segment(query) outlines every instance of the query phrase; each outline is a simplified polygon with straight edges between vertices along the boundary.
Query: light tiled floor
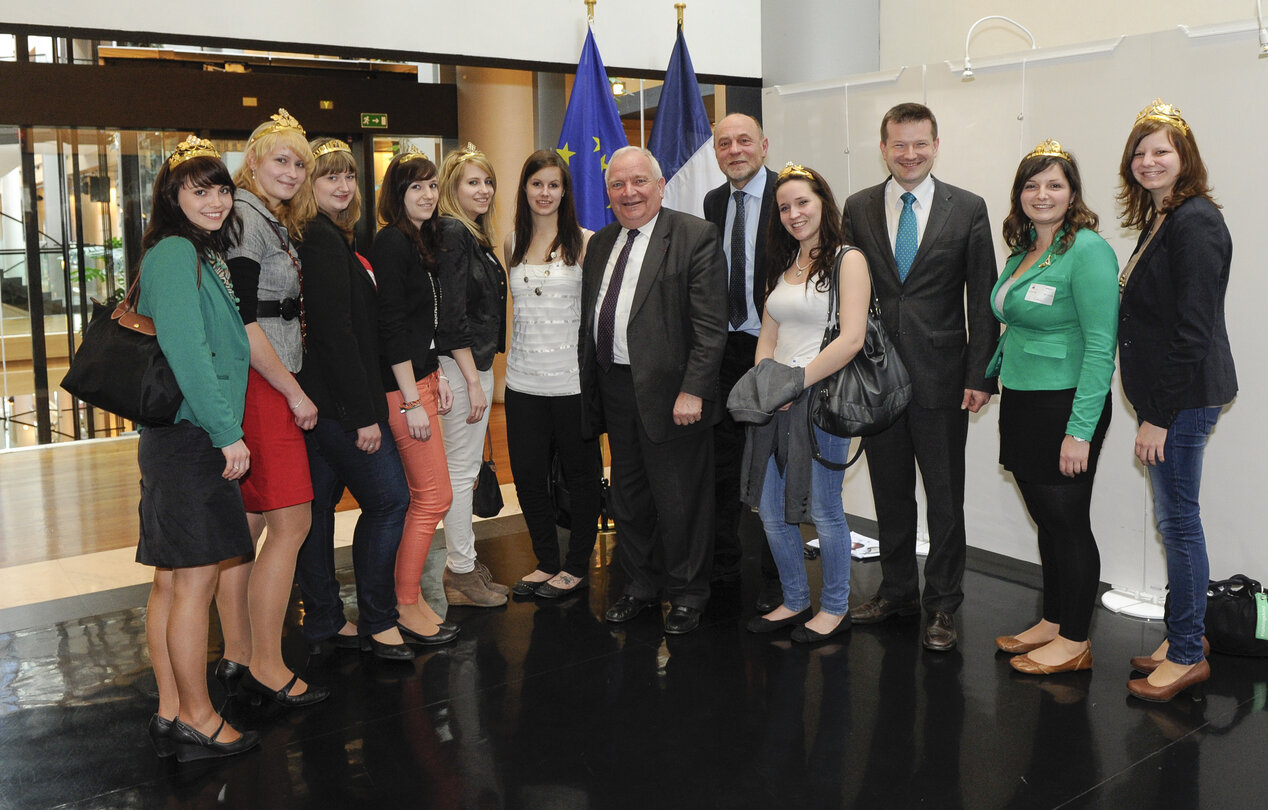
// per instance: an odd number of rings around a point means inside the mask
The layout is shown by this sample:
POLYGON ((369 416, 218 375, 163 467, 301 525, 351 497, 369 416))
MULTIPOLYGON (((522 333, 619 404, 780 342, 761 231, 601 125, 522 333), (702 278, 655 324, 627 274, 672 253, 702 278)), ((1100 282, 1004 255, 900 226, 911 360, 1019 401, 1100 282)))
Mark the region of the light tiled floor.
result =
MULTIPOLYGON (((123 587, 146 584, 153 578, 153 568, 136 563, 134 546, 110 550, 0 568, 0 610, 71 597, 87 595, 123 587)), ((359 510, 337 512, 335 523, 335 547, 350 546, 359 510)), ((517 515, 520 511, 514 484, 502 484, 501 488, 505 505, 499 517, 517 515)))

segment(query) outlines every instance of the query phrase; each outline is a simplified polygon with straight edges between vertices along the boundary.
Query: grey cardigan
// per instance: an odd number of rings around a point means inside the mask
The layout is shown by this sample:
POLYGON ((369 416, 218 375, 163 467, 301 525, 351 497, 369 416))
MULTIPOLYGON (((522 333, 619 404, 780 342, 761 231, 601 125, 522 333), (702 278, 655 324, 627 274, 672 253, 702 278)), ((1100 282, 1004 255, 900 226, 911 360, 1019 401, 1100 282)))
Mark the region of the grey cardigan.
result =
MULTIPOLYGON (((285 227, 281 225, 257 196, 239 187, 235 193, 235 208, 242 222, 242 233, 237 243, 228 251, 227 259, 245 257, 259 264, 258 301, 276 301, 300 296, 300 278, 296 271, 298 256, 285 227)), ((303 345, 300 318, 260 317, 256 321, 268 339, 282 363, 291 373, 298 373, 302 364, 303 345)))
POLYGON ((777 466, 785 476, 785 521, 789 523, 812 523, 810 514, 812 457, 808 409, 809 397, 804 390, 804 369, 787 366, 767 358, 744 375, 730 392, 727 404, 734 420, 748 423, 740 479, 742 503, 759 508, 769 458, 774 454, 777 466), (778 408, 791 401, 791 407, 783 412, 778 408))

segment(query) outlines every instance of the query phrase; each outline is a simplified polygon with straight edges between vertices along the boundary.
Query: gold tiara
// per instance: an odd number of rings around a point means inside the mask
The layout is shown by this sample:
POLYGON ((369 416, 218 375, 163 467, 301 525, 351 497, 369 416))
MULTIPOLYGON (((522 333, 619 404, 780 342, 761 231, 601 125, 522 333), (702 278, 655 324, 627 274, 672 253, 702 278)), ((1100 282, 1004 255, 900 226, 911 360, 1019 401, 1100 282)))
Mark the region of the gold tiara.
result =
POLYGON ((248 149, 257 140, 263 136, 288 130, 296 131, 302 137, 306 137, 306 132, 297 120, 284 108, 279 108, 277 113, 269 117, 274 122, 265 129, 252 137, 247 144, 248 149))
POLYGON ((419 150, 415 144, 409 143, 406 149, 399 154, 399 162, 402 163, 417 159, 426 159, 427 155, 419 150))
POLYGON ((1181 115, 1181 111, 1172 105, 1164 103, 1160 98, 1156 98, 1152 103, 1140 111, 1136 118, 1135 124, 1139 124, 1145 120, 1154 120, 1169 124, 1181 130, 1184 135, 1189 135, 1189 127, 1181 115))
POLYGON ((480 150, 471 142, 467 142, 463 149, 458 152, 457 159, 460 162, 471 159, 478 156, 483 157, 484 153, 480 150))
POLYGON ((1032 152, 1026 156, 1025 160, 1034 157, 1058 157, 1071 162, 1071 157, 1069 153, 1062 150, 1059 142, 1053 139, 1049 138, 1038 144, 1032 152))
POLYGON ((801 177, 810 180, 814 180, 813 175, 804 167, 799 164, 788 162, 778 175, 776 180, 782 180, 788 177, 801 177))
POLYGON ((221 155, 210 141, 199 138, 195 134, 190 134, 187 139, 178 145, 175 150, 168 158, 168 166, 169 170, 192 158, 205 156, 219 159, 221 155))
POLYGON ((313 154, 314 160, 323 155, 339 151, 351 153, 349 145, 343 141, 338 139, 333 139, 321 145, 313 150, 313 154))

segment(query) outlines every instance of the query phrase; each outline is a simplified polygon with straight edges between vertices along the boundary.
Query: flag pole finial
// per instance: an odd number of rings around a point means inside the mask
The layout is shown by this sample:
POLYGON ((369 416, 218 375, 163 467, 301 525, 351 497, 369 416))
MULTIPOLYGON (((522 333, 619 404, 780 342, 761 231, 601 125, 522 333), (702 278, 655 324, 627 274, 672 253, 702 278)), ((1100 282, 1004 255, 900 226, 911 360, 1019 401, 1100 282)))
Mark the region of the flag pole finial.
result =
POLYGON ((588 24, 592 24, 594 20, 594 10, 597 0, 584 0, 584 4, 587 9, 587 20, 588 24))
POLYGON ((687 4, 680 2, 674 5, 677 12, 677 24, 680 29, 683 25, 684 17, 684 11, 687 4))

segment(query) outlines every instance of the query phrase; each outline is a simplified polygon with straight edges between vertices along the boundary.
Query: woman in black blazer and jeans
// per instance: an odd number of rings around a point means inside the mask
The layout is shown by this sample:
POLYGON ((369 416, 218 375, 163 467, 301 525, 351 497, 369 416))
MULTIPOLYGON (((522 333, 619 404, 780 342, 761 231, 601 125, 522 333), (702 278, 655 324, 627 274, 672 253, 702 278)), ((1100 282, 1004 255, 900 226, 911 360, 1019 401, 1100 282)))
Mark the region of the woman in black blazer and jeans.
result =
POLYGON ((1207 173, 1191 130, 1176 108, 1157 100, 1138 115, 1120 163, 1122 223, 1142 232, 1135 251, 1120 276, 1121 303, 1118 337, 1123 388, 1140 421, 1134 450, 1148 472, 1153 492, 1155 517, 1166 553, 1171 601, 1167 640, 1151 655, 1131 659, 1132 666, 1150 676, 1129 681, 1128 690, 1145 700, 1164 701, 1210 677, 1202 637, 1209 569, 1198 499, 1204 447, 1222 407, 1236 395, 1237 383, 1225 320, 1225 299, 1231 260, 1231 238, 1207 181, 1207 173))

